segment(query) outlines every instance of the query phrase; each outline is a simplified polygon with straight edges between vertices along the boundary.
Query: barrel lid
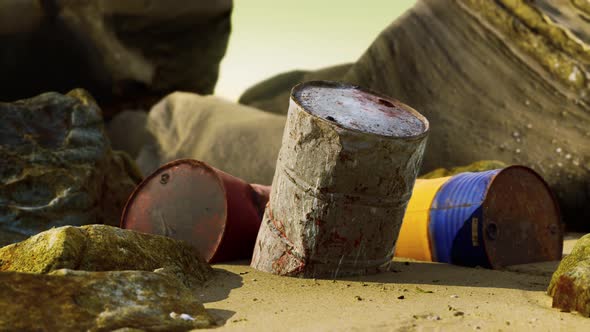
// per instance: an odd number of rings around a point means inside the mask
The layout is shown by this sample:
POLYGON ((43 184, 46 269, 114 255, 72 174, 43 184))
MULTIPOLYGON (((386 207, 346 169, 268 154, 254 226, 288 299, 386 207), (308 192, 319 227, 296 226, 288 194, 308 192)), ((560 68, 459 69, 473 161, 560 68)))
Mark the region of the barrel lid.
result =
POLYGON ((210 261, 218 249, 225 230, 227 217, 227 204, 226 195, 223 183, 213 168, 200 161, 185 159, 171 162, 161 167, 145 179, 135 190, 130 197, 123 211, 120 227, 140 232, 166 236, 188 242, 198 250, 206 261, 210 261))
POLYGON ((409 106, 404 104, 397 100, 370 90, 346 83, 326 81, 308 81, 293 87, 291 100, 301 106, 303 110, 340 128, 394 138, 408 138, 421 137, 427 133, 429 128, 428 120, 418 112, 409 106))
POLYGON ((494 269, 505 266, 561 259, 563 242, 563 230, 560 220, 559 208, 553 195, 545 181, 535 172, 531 169, 523 166, 512 166, 504 169, 497 174, 491 183, 483 204, 482 237, 489 262, 494 269))

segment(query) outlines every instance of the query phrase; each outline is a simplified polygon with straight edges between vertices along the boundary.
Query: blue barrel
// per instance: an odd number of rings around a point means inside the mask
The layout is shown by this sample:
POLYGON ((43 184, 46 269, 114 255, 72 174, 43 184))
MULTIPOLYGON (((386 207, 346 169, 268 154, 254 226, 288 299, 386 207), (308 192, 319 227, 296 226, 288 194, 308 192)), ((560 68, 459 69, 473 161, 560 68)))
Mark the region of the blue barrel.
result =
POLYGON ((512 166, 502 169, 473 173, 462 173, 451 178, 440 188, 431 205, 429 227, 429 238, 432 250, 433 261, 466 266, 479 266, 489 268, 496 268, 508 265, 560 259, 563 235, 560 225, 559 210, 554 198, 542 178, 531 169, 520 166, 512 166))

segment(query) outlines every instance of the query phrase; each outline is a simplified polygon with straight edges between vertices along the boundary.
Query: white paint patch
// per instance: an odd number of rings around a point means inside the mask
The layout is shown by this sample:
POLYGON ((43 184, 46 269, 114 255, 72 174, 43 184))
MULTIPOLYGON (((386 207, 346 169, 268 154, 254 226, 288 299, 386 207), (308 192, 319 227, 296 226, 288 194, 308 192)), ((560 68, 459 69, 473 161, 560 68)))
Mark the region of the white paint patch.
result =
POLYGON ((568 80, 572 82, 576 82, 577 81, 580 74, 580 69, 579 71, 578 67, 574 66, 572 71, 568 78, 568 80))
POLYGON ((196 319, 191 316, 185 313, 179 314, 175 312, 172 312, 168 315, 173 319, 181 319, 187 321, 193 321, 196 319))

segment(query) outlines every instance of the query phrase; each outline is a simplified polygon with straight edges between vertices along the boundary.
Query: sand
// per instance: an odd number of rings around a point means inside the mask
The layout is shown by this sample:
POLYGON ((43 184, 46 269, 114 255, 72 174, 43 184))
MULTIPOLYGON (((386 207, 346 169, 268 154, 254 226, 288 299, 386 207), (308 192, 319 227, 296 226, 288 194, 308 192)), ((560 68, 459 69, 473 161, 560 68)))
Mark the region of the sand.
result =
MULTIPOLYGON (((387 272, 376 275, 336 280, 302 279, 276 276, 253 270, 246 261, 229 264, 213 265, 218 275, 202 288, 197 290, 206 307, 222 325, 217 331, 395 331, 469 331, 473 330, 490 331, 590 331, 590 320, 576 313, 570 313, 551 308, 551 298, 544 293, 551 277, 559 262, 551 262, 514 266, 501 271, 476 268, 468 268, 444 264, 420 262, 396 258, 387 272)), ((580 234, 568 234, 564 246, 564 252, 568 253, 580 234)))

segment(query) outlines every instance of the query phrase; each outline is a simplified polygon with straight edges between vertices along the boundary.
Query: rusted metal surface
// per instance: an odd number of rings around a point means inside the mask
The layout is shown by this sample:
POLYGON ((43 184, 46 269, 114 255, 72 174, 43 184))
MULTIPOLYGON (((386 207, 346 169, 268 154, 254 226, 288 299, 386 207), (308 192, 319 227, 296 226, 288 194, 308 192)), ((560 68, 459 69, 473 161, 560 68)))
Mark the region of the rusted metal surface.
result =
POLYGON ((495 176, 488 189, 486 197, 483 203, 482 236, 488 260, 491 267, 496 268, 512 265, 544 261, 560 260, 562 256, 563 240, 563 224, 561 223, 559 207, 556 200, 548 186, 541 176, 529 168, 521 166, 512 166, 502 170, 495 176))
POLYGON ((300 84, 293 89, 288 117, 273 183, 270 203, 266 210, 253 254, 252 267, 275 274, 308 277, 335 277, 376 272, 381 267, 390 263, 404 212, 418 171, 420 167, 428 130, 428 121, 415 110, 392 99, 351 85, 322 81, 300 84))
POLYGON ((195 246, 208 262, 226 261, 250 257, 270 189, 261 185, 251 185, 239 179, 196 160, 185 159, 175 161, 162 166, 143 181, 129 198, 121 219, 121 227, 147 233, 162 235, 186 241, 195 246))

